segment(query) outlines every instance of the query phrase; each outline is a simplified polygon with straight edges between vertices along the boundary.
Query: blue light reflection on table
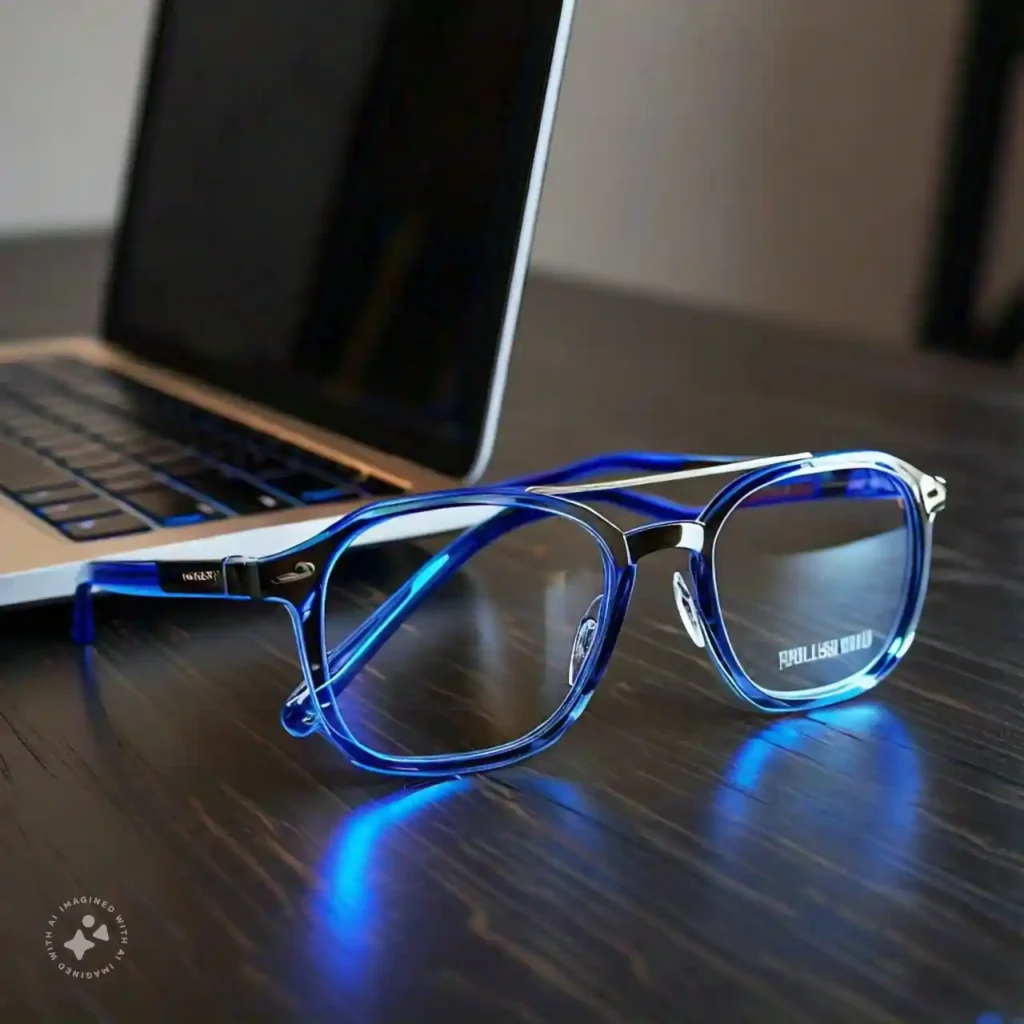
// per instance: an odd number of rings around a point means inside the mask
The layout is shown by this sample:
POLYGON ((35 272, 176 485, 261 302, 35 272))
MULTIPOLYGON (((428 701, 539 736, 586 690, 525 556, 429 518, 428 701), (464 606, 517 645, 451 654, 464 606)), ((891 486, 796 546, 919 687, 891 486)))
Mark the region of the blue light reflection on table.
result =
MULTIPOLYGON (((898 930, 899 904, 892 901, 891 894, 907 886, 923 783, 917 748, 897 714, 879 703, 862 702, 777 720, 746 741, 734 755, 711 802, 709 830, 719 855, 726 860, 760 864, 774 897, 797 916, 772 934, 749 935, 752 948, 764 940, 845 948, 852 958, 865 955, 870 933, 863 922, 876 915, 884 916, 898 930), (835 913, 834 906, 857 905, 858 922, 835 913)), ((713 905, 705 912, 716 915, 713 905)))
MULTIPOLYGON (((893 855, 904 855, 913 835, 916 811, 921 789, 921 772, 914 744, 897 715, 879 703, 863 702, 818 711, 806 716, 780 719, 743 743, 726 770, 725 781, 714 797, 715 836, 724 846, 741 840, 753 814, 764 806, 756 797, 778 772, 791 770, 797 759, 810 759, 812 741, 833 737, 814 752, 814 764, 828 773, 857 777, 868 767, 878 772, 880 800, 869 807, 870 827, 862 830, 868 861, 893 863, 893 855)), ((790 809, 814 811, 809 805, 818 799, 812 790, 804 792, 805 806, 790 809)))
POLYGON ((837 738, 853 738, 851 743, 825 745, 819 764, 823 769, 853 776, 863 765, 852 762, 866 754, 879 774, 884 798, 872 807, 874 829, 868 831, 880 842, 903 853, 913 833, 921 780, 916 749, 897 714, 877 703, 858 703, 818 711, 806 716, 781 718, 744 743, 731 762, 725 774, 725 782, 715 795, 716 832, 720 840, 727 843, 740 837, 758 803, 751 800, 785 761, 808 756, 809 743, 833 730, 837 738))
POLYGON ((391 832, 424 809, 471 787, 472 783, 469 778, 456 778, 429 785, 419 786, 360 807, 346 821, 340 830, 324 863, 323 874, 327 888, 324 905, 343 940, 348 940, 359 946, 372 929, 375 907, 375 893, 372 876, 373 864, 378 848, 391 832))
POLYGON ((468 778, 454 778, 401 791, 358 808, 347 817, 332 840, 320 869, 322 888, 316 909, 321 926, 315 938, 318 961, 331 982, 350 995, 372 1000, 378 972, 386 969, 386 960, 381 958, 381 928, 376 873, 387 868, 384 847, 393 834, 421 813, 471 788, 474 782, 468 778))
MULTIPOLYGON (((448 800, 491 783, 467 776, 409 788, 357 808, 340 824, 320 865, 321 889, 314 909, 315 923, 308 942, 323 982, 345 998, 352 1019, 371 1018, 383 986, 389 983, 388 970, 396 961, 387 948, 393 925, 389 914, 406 910, 413 918, 431 903, 432 893, 408 903, 387 873, 416 863, 402 845, 407 837, 413 841, 426 835, 430 817, 448 800)), ((529 772, 516 776, 515 790, 533 791, 547 803, 560 809, 559 833, 598 851, 606 834, 596 820, 583 792, 569 781, 529 772)), ((428 884, 424 875, 410 879, 412 885, 428 884)))

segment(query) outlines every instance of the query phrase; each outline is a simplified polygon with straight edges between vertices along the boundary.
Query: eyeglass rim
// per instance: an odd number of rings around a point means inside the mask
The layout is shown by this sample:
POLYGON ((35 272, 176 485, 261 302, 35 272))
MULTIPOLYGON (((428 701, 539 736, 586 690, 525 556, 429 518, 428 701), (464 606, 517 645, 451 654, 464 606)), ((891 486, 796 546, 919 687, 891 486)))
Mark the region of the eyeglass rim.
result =
MULTIPOLYGON (((443 777, 462 771, 490 770, 517 763, 553 745, 585 709, 603 674, 625 616, 635 574, 625 541, 626 532, 595 510, 563 498, 529 493, 517 488, 473 489, 436 493, 437 502, 428 503, 430 495, 388 499, 388 509, 380 509, 381 502, 355 511, 345 520, 349 528, 331 556, 317 587, 320 663, 327 662, 325 621, 327 585, 334 565, 362 532, 389 518, 442 507, 452 501, 462 505, 500 504, 507 509, 534 509, 558 516, 586 530, 597 544, 603 567, 602 601, 597 620, 597 633, 572 685, 558 708, 526 735, 493 747, 454 754, 398 756, 376 751, 359 741, 347 726, 333 686, 326 689, 336 722, 331 720, 330 711, 317 700, 313 704, 322 732, 360 768, 392 775, 443 777)), ((319 673, 303 658, 307 685, 320 690, 319 673)), ((301 624, 296 623, 298 643, 302 644, 301 624)), ((379 607, 363 626, 380 611, 379 607)))
POLYGON ((933 524, 938 507, 928 510, 928 502, 920 485, 920 471, 901 460, 872 453, 856 453, 852 459, 833 454, 809 460, 798 466, 773 467, 762 473, 752 473, 722 489, 707 506, 707 542, 695 582, 708 652, 733 694, 741 703, 763 712, 796 712, 822 708, 854 699, 873 689, 894 670, 912 645, 927 593, 931 556, 933 524), (715 549, 723 527, 733 511, 758 490, 822 472, 867 469, 886 475, 904 497, 909 539, 906 569, 899 609, 885 645, 871 662, 858 672, 830 684, 787 693, 762 686, 747 674, 728 634, 715 565, 715 549))

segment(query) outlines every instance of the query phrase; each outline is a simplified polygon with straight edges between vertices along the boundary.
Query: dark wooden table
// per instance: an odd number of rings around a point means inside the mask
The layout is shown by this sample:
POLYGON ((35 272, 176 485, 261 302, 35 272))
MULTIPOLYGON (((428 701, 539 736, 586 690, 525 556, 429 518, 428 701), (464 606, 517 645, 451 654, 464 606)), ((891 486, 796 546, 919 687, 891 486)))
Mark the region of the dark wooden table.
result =
MULTIPOLYGON (((1016 372, 852 345, 534 278, 528 289, 492 478, 615 447, 747 452, 882 446, 949 480, 950 504, 939 520, 932 588, 914 650, 874 696, 826 713, 772 721, 724 709, 716 676, 686 639, 674 611, 664 563, 646 564, 619 649, 591 707, 555 749, 520 768, 415 790, 352 770, 325 742, 291 740, 276 714, 297 673, 285 615, 261 606, 111 600, 97 649, 97 690, 82 685, 63 607, 0 615, 0 1017, 12 1021, 566 1021, 1005 1022, 1024 1017, 1024 395, 1016 372), (45 934, 56 910, 77 896, 113 903, 128 934, 124 957, 108 977, 69 979, 47 956, 45 934)), ((0 320, 24 332, 89 324, 101 248, 56 244, 0 254, 0 320)), ((525 551, 521 569, 558 571, 559 551, 525 551)))

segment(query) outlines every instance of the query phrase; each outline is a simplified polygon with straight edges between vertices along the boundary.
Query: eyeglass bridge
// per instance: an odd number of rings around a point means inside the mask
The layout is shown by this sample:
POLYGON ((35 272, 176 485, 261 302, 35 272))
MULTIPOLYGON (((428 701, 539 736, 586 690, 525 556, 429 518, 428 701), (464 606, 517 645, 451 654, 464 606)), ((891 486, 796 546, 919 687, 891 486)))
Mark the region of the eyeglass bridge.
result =
POLYGON ((682 549, 699 553, 704 549, 704 528, 702 524, 694 521, 655 523, 638 527, 626 532, 625 536, 628 556, 631 563, 635 563, 645 556, 660 551, 675 549, 682 549))

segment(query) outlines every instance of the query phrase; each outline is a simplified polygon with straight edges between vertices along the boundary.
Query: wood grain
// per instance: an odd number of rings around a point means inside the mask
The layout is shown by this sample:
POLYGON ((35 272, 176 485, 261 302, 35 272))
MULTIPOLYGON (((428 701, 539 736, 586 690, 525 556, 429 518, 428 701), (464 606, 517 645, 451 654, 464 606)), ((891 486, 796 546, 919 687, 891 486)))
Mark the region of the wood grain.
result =
MULTIPOLYGON (((325 742, 291 740, 277 723, 279 703, 297 681, 293 642, 284 614, 272 608, 112 599, 104 603, 92 683, 68 639, 66 607, 0 616, 0 985, 9 1021, 227 1020, 616 1022, 681 1021, 967 1022, 1024 1017, 1024 477, 1024 400, 1019 372, 874 349, 536 278, 528 288, 492 479, 606 449, 645 448, 761 454, 807 449, 882 447, 950 480, 950 504, 939 520, 932 585, 919 635, 904 665, 869 699, 804 717, 766 720, 726 709, 718 677, 679 626, 663 555, 644 562, 629 620, 606 678, 586 713, 554 750, 515 770, 412 789, 354 770, 325 742), (107 978, 63 977, 43 948, 48 917, 74 895, 106 898, 125 916, 126 958, 107 978)), ((537 661, 535 581, 571 567, 573 554, 541 543, 524 547, 482 598, 501 608, 501 651, 438 636, 422 670, 424 686, 453 701, 467 698, 453 680, 515 679, 537 661)), ((359 569, 362 585, 386 589, 420 555, 404 544, 359 569)), ((81 297, 98 260, 88 258, 64 294, 81 297)), ((46 330, 44 309, 10 316, 46 330)), ((54 323, 73 317, 56 292, 54 323)))

